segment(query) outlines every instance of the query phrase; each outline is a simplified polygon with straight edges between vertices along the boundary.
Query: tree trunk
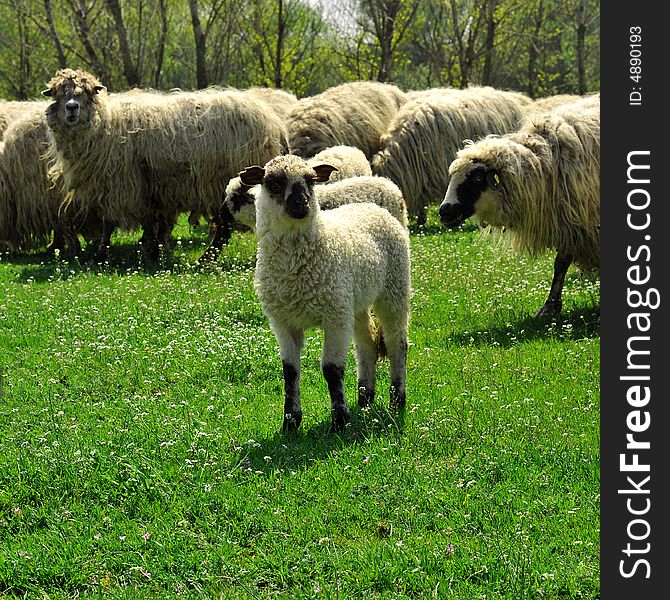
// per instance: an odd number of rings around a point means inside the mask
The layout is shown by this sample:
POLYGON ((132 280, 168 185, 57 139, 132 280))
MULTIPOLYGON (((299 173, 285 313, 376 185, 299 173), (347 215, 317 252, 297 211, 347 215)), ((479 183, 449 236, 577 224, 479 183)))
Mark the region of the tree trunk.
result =
POLYGON ((578 78, 578 92, 581 96, 586 93, 587 89, 585 69, 585 48, 586 26, 586 4, 585 0, 579 0, 577 11, 577 46, 576 51, 578 78))
POLYGON ((90 32, 87 17, 88 12, 83 0, 79 0, 78 5, 74 5, 74 0, 67 0, 72 12, 75 16, 74 26, 76 31, 88 57, 88 60, 94 72, 108 88, 111 92, 111 83, 108 71, 103 61, 101 61, 90 39, 90 32))
POLYGON ((285 36, 285 30, 286 22, 285 22, 283 9, 284 7, 283 0, 278 0, 278 23, 277 32, 276 55, 274 74, 274 84, 277 89, 281 89, 282 85, 282 53, 285 36))
POLYGON ((540 42, 539 38, 544 16, 544 1, 540 0, 536 17, 534 31, 530 37, 529 53, 528 60, 528 88, 527 92, 529 97, 535 98, 537 94, 536 78, 537 74, 536 66, 539 53, 538 46, 540 42))
POLYGON ((137 68, 132 59, 127 32, 124 21, 119 0, 105 0, 105 4, 113 18, 115 23, 117 36, 119 40, 120 51, 124 69, 124 75, 129 86, 133 87, 141 85, 141 80, 137 68))
POLYGON ((45 9, 49 31, 57 53, 59 68, 63 69, 67 67, 67 60, 54 23, 51 0, 44 0, 45 9))
POLYGON ((202 89, 208 87, 209 83, 206 60, 206 36, 203 30, 200 19, 200 13, 198 0, 189 0, 189 4, 195 40, 196 60, 196 85, 198 89, 202 89))
POLYGON ((167 33, 167 7, 166 0, 159 0, 160 19, 159 24, 159 33, 156 64, 154 72, 153 85, 156 89, 160 88, 160 83, 167 33))
POLYGON ((497 0, 488 0, 486 7, 486 28, 485 51, 485 57, 484 68, 482 78, 482 85, 491 85, 495 35, 495 30, 496 26, 495 15, 497 0))

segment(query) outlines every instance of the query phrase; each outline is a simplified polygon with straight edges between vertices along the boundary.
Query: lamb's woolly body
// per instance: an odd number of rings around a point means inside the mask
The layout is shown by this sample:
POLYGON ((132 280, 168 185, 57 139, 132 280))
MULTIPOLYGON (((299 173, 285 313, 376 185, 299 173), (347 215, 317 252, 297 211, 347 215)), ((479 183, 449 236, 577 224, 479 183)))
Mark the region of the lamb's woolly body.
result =
POLYGON ((368 159, 379 149, 380 139, 406 98, 404 92, 394 85, 368 81, 362 81, 342 84, 328 89, 319 94, 299 100, 287 116, 287 125, 290 152, 306 158, 311 157, 329 147, 340 145, 354 146, 362 150, 368 159))
MULTIPOLYGON (((375 204, 385 209, 406 228, 408 223, 407 211, 403 197, 399 189, 393 182, 386 178, 374 176, 361 176, 348 178, 343 180, 316 186, 314 192, 318 200, 321 210, 330 210, 346 204, 367 202, 375 204)), ((254 230, 256 226, 256 212, 255 203, 260 190, 259 186, 248 187, 243 185, 239 177, 231 179, 226 190, 225 205, 235 221, 254 230)))
POLYGON ((523 108, 531 101, 522 94, 498 90, 489 87, 460 89, 429 90, 425 93, 418 94, 401 108, 381 141, 381 150, 370 160, 373 174, 387 177, 398 185, 407 204, 409 215, 424 218, 426 206, 431 202, 442 198, 449 182, 448 167, 465 141, 477 139, 492 133, 505 133, 516 130, 525 113, 523 108))
POLYGON ((297 196, 303 199, 304 177, 314 177, 314 172, 307 163, 294 156, 282 156, 265 165, 265 177, 281 175, 288 183, 278 197, 272 194, 263 183, 257 197, 258 250, 254 285, 262 307, 277 337, 284 366, 285 388, 285 427, 298 426, 301 416, 299 392, 300 349, 304 339, 304 329, 320 326, 325 331, 322 367, 329 387, 334 428, 341 429, 348 419, 343 383, 344 371, 351 336, 355 336, 359 385, 359 403, 367 402, 374 396, 376 347, 371 331, 370 306, 382 324, 385 343, 391 363, 392 401, 403 406, 405 399, 405 366, 409 317, 410 275, 409 239, 407 231, 389 212, 371 203, 350 204, 328 211, 320 210, 314 186, 308 196, 308 209, 305 217, 291 218, 288 208, 297 196))
MULTIPOLYGON (((354 314, 367 309, 384 290, 391 275, 406 264, 407 258, 402 242, 406 237, 384 210, 370 205, 351 204, 320 213, 318 220, 310 230, 276 235, 265 229, 259 233, 258 263, 256 268, 255 287, 264 311, 272 322, 279 320, 292 327, 300 328, 321 327, 352 318, 354 314)), ((389 292, 391 297, 402 303, 410 281, 402 282, 389 292)))
POLYGON ((120 227, 132 229, 152 220, 157 213, 173 217, 180 211, 197 210, 205 214, 216 214, 228 180, 246 165, 265 161, 286 149, 285 129, 280 119, 261 102, 239 91, 214 89, 197 92, 107 94, 104 90, 96 94, 94 87, 101 84, 86 72, 66 69, 58 72, 48 85, 56 100, 47 111, 47 121, 52 132, 51 157, 55 170, 62 171, 64 188, 74 191, 83 211, 93 210, 120 227), (78 91, 85 101, 82 110, 83 120, 75 126, 65 124, 61 99, 67 89, 78 91))
POLYGON ((498 203, 489 209, 487 222, 508 228, 518 249, 535 254, 551 249, 570 254, 577 265, 586 270, 593 270, 599 267, 600 187, 600 119, 599 102, 595 97, 563 105, 550 112, 531 116, 520 131, 499 137, 490 136, 461 150, 449 169, 452 177, 472 163, 483 163, 499 171, 503 184, 498 192, 498 203))
POLYGON ((327 183, 331 183, 352 177, 372 175, 370 164, 363 151, 358 148, 351 146, 340 145, 327 148, 316 154, 313 158, 309 160, 310 164, 326 163, 336 167, 337 170, 332 172, 327 183))

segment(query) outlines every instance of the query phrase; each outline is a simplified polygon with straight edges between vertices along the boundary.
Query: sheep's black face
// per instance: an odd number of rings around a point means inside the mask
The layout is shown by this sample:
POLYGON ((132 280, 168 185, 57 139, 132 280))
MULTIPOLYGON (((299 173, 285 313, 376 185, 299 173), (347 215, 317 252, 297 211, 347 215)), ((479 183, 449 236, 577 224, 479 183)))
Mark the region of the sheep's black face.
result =
POLYGON ((481 164, 474 164, 467 171, 454 173, 450 181, 449 186, 439 210, 440 218, 443 225, 450 228, 456 228, 476 212, 476 206, 481 197, 489 190, 496 190, 500 183, 500 179, 496 171, 481 164))

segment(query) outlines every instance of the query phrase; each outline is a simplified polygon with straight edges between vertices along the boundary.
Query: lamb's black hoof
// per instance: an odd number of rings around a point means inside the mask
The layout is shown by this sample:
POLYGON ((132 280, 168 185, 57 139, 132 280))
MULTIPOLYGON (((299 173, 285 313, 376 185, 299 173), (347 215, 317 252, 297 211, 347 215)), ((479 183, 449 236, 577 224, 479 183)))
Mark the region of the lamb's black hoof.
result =
POLYGON ((282 427, 282 431, 285 433, 292 433, 297 431, 301 423, 302 417, 302 412, 296 413, 288 413, 284 415, 284 419, 282 427))
POLYGON ((332 419, 330 431, 333 433, 342 433, 345 428, 347 423, 350 421, 351 417, 350 411, 345 407, 340 408, 332 410, 332 419))

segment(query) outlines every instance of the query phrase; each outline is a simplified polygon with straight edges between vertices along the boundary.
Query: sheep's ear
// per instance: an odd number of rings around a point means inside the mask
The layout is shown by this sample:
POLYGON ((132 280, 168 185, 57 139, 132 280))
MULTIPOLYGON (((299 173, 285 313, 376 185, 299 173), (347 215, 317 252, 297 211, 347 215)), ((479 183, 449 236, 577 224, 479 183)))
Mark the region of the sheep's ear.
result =
POLYGON ((492 169, 487 172, 486 175, 487 182, 490 188, 494 190, 500 188, 501 182, 500 175, 496 169, 492 169))
POLYGON ((96 94, 106 89, 105 86, 101 85, 95 85, 93 89, 96 94))
POLYGON ((317 176, 315 180, 317 182, 325 182, 329 180, 330 174, 334 171, 339 171, 336 167, 324 163, 312 167, 315 172, 317 176))
POLYGON ((41 92, 42 95, 46 97, 50 97, 53 95, 54 91, 52 88, 47 88, 41 92))
POLYGON ((264 174, 264 169, 259 166, 251 166, 238 173, 243 184, 250 186, 261 184, 263 182, 264 174))

